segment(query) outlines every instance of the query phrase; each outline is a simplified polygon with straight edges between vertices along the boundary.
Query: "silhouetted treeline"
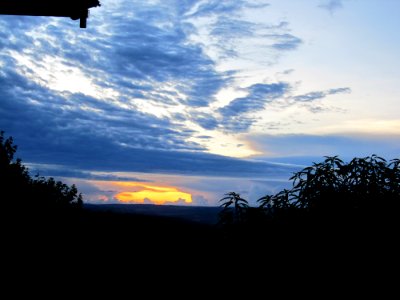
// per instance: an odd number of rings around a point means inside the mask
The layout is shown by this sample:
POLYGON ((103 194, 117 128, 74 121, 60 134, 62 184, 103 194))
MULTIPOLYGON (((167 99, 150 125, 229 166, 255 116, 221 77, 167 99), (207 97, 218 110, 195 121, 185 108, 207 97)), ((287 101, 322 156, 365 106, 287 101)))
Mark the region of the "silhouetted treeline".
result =
POLYGON ((74 185, 70 186, 50 178, 31 176, 21 160, 14 157, 17 149, 11 137, 6 138, 1 131, 0 136, 0 189, 2 204, 2 220, 6 222, 5 231, 9 238, 7 245, 11 245, 13 253, 22 249, 21 256, 26 255, 26 248, 32 251, 30 260, 36 259, 36 255, 47 258, 57 253, 64 253, 68 256, 82 262, 81 253, 99 257, 105 253, 125 263, 122 253, 150 258, 158 257, 160 262, 164 257, 173 264, 184 257, 191 259, 200 257, 214 261, 222 259, 228 263, 242 257, 258 257, 269 263, 276 261, 286 264, 302 261, 316 260, 315 256, 337 255, 341 258, 351 256, 355 251, 372 253, 370 248, 378 246, 386 257, 392 257, 389 252, 397 250, 397 239, 400 220, 398 216, 400 201, 400 159, 395 159, 389 162, 375 155, 363 158, 355 158, 347 164, 337 157, 329 157, 321 163, 317 163, 294 174, 292 178, 293 186, 274 195, 266 195, 258 200, 259 207, 250 207, 246 199, 233 192, 222 199, 222 210, 219 223, 214 226, 170 218, 84 209, 81 196, 74 185))
POLYGON ((290 179, 293 183, 292 189, 285 189, 274 195, 267 195, 258 199, 259 207, 249 207, 248 201, 235 192, 230 192, 221 199, 223 209, 220 215, 220 226, 228 240, 256 240, 269 241, 273 244, 281 243, 285 244, 289 243, 294 247, 308 242, 313 244, 324 241, 336 241, 337 245, 364 243, 368 241, 393 242, 399 233, 400 220, 399 216, 400 200, 400 159, 394 159, 388 162, 383 158, 376 155, 362 158, 355 158, 346 163, 336 156, 327 158, 322 162, 316 163, 294 174, 290 179))
POLYGON ((118 213, 86 209, 83 204, 82 197, 75 185, 69 186, 52 178, 46 178, 39 176, 31 176, 19 157, 15 158, 17 147, 14 143, 12 137, 5 137, 4 132, 0 132, 0 194, 2 202, 1 218, 5 224, 4 231, 8 247, 11 247, 13 254, 20 252, 19 259, 28 255, 30 260, 35 260, 37 255, 42 258, 48 259, 61 254, 65 256, 80 260, 80 253, 89 253, 93 256, 103 252, 113 255, 129 249, 134 254, 139 254, 143 255, 159 251, 173 255, 183 244, 186 248, 197 249, 201 246, 207 247, 210 241, 219 239, 210 224, 200 224, 174 218, 118 213))
POLYGON ((34 219, 41 221, 52 218, 56 220, 67 214, 73 214, 82 207, 82 197, 79 193, 75 185, 69 186, 52 178, 47 179, 38 175, 32 177, 29 173, 28 169, 23 165, 21 159, 14 157, 18 147, 14 145, 12 137, 5 137, 3 130, 0 133, 0 191, 3 207, 7 208, 7 216, 15 221, 22 222, 30 220, 30 225, 34 225, 31 221, 34 219))

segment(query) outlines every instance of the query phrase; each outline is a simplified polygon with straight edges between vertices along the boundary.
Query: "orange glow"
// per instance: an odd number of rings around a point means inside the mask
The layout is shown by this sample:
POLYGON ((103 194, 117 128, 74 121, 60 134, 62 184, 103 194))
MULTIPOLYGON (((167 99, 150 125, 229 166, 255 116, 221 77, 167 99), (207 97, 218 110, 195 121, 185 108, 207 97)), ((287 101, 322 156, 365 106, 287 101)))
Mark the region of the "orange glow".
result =
POLYGON ((123 203, 145 203, 146 200, 155 204, 164 204, 168 202, 172 203, 180 201, 184 201, 186 203, 192 203, 192 198, 191 194, 180 191, 174 187, 158 186, 145 184, 138 182, 114 182, 114 186, 115 185, 129 189, 129 191, 125 191, 118 193, 115 197, 117 200, 123 203))

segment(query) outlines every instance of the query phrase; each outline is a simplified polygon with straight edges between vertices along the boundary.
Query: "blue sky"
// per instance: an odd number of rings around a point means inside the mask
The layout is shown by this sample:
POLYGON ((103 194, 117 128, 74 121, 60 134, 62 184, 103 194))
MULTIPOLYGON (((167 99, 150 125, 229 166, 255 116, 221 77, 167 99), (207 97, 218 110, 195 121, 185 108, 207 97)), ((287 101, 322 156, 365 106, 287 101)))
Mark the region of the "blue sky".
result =
MULTIPOLYGON (((267 193, 273 193, 286 186, 293 171, 329 155, 339 155, 345 159, 376 153, 389 159, 400 156, 400 69, 399 0, 296 0, 244 1, 184 0, 144 1, 102 0, 102 7, 91 9, 87 29, 79 29, 79 23, 66 18, 0 16, 0 129, 13 136, 19 147, 18 153, 33 171, 77 184, 88 202, 116 202, 120 192, 137 192, 158 187, 173 187, 192 196, 192 204, 213 205, 227 191, 238 191, 253 201, 267 193)), ((188 204, 187 199, 177 198, 174 203, 188 204)), ((142 202, 153 202, 150 197, 142 202)))

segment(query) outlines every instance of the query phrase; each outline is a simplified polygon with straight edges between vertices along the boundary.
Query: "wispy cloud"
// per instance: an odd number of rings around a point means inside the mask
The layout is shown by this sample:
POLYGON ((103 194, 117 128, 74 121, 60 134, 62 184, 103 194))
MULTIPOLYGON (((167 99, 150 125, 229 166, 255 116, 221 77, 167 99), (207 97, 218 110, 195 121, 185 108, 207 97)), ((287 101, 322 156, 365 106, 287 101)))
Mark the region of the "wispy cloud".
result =
POLYGON ((246 89, 247 93, 247 96, 234 99, 227 105, 219 109, 219 112, 222 116, 222 125, 230 131, 237 131, 242 132, 247 130, 252 125, 255 120, 251 118, 248 114, 256 112, 264 109, 268 103, 270 103, 276 99, 282 97, 289 90, 289 85, 286 83, 280 82, 282 83, 261 84, 261 83, 250 86, 246 89))
POLYGON ((303 41, 299 38, 291 34, 287 33, 282 33, 284 34, 268 34, 264 36, 272 40, 271 47, 275 49, 280 51, 293 50, 297 49, 302 42, 303 41))
POLYGON ((232 1, 227 1, 211 0, 209 1, 205 1, 199 5, 188 15, 192 17, 195 16, 204 16, 204 15, 208 16, 214 14, 223 14, 227 15, 238 14, 242 8, 250 8, 254 9, 261 8, 269 6, 269 4, 264 1, 246 1, 242 0, 232 1))
POLYGON ((332 14, 338 10, 342 8, 343 8, 343 1, 341 0, 325 0, 317 7, 319 7, 326 10, 330 13, 332 14))
POLYGON ((296 101, 305 102, 311 102, 313 101, 322 99, 330 95, 340 94, 345 93, 351 93, 351 89, 347 87, 345 88, 339 88, 331 89, 324 91, 315 91, 305 94, 295 96, 292 98, 296 101))
POLYGON ((31 163, 26 164, 26 165, 32 175, 39 174, 44 174, 48 177, 66 177, 70 178, 87 180, 92 181, 120 181, 147 182, 151 182, 153 181, 146 178, 140 178, 130 173, 107 172, 89 171, 77 169, 72 169, 67 165, 62 166, 58 165, 41 164, 31 163))

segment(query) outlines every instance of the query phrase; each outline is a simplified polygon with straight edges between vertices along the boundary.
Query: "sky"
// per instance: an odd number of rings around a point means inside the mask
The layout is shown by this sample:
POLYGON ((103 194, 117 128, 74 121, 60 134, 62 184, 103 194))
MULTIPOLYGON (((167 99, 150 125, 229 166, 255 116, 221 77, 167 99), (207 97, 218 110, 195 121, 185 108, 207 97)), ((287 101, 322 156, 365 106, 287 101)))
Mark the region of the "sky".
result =
POLYGON ((343 160, 377 154, 388 159, 400 158, 400 33, 400 0, 169 0, 101 0, 102 6, 91 9, 87 29, 79 29, 79 22, 66 18, 15 16, 0 16, 0 129, 13 138, 18 147, 18 155, 33 173, 54 177, 69 184, 76 184, 87 203, 142 203, 192 205, 216 205, 226 192, 236 191, 255 205, 257 199, 290 186, 288 179, 293 173, 314 162, 322 161, 325 156, 339 155, 343 160))

